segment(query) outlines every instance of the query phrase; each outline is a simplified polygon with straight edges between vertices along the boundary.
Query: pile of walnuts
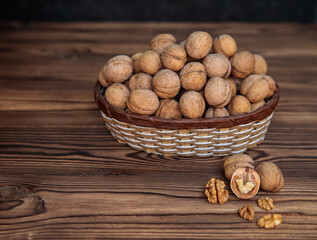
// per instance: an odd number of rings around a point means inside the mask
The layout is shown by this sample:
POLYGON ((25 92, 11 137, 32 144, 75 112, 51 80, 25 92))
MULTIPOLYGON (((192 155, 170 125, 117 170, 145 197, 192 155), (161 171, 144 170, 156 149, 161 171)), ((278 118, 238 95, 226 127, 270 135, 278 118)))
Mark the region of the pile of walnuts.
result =
POLYGON ((102 86, 106 87, 105 98, 111 104, 121 109, 134 113, 173 119, 184 117, 193 119, 205 116, 206 118, 232 116, 253 111, 264 105, 268 99, 272 96, 276 89, 275 81, 270 76, 266 75, 267 69, 267 63, 262 56, 246 51, 237 51, 236 41, 230 35, 222 34, 213 40, 208 32, 197 31, 190 34, 187 39, 177 44, 174 36, 170 34, 160 34, 152 39, 148 50, 134 54, 131 58, 125 55, 119 55, 110 59, 99 74, 99 81, 102 86))

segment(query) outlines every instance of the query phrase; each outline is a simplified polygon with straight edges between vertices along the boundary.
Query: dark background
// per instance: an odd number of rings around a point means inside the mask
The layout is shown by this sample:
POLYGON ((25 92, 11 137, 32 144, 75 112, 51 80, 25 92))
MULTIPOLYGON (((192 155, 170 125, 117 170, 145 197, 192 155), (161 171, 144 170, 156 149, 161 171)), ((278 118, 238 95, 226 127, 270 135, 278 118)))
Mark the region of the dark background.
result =
POLYGON ((211 21, 215 22, 220 21, 268 22, 317 22, 317 0, 244 0, 240 1, 236 0, 182 0, 89 0, 0 0, 0 20, 39 21, 194 21, 211 21))

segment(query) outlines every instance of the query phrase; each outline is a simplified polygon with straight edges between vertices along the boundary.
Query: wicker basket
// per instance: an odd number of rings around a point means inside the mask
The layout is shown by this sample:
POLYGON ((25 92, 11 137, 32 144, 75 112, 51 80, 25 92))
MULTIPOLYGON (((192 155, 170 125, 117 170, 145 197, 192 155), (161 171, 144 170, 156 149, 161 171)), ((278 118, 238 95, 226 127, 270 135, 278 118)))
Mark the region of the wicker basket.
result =
POLYGON ((202 157, 213 156, 222 156, 244 152, 248 149, 255 147, 263 141, 274 111, 279 99, 279 90, 278 86, 273 96, 265 105, 253 112, 236 116, 218 118, 184 119, 166 119, 143 115, 128 113, 117 108, 111 105, 104 99, 103 94, 105 89, 99 85, 98 80, 95 85, 94 92, 95 101, 101 111, 102 116, 113 137, 121 143, 125 143, 134 149, 146 151, 148 153, 162 154, 166 156, 172 155, 187 156, 198 156, 202 157))

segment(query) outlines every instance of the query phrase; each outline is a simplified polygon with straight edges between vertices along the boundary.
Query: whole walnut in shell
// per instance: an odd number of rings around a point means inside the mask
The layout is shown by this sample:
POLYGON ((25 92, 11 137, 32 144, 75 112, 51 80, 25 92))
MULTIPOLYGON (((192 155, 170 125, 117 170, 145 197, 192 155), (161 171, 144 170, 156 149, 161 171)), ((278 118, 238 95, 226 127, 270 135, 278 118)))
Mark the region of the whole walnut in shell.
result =
POLYGON ((278 166, 272 162, 262 162, 256 169, 260 176, 261 182, 261 186, 262 190, 269 192, 277 192, 283 188, 284 184, 284 178, 282 172, 278 166))
POLYGON ((226 179, 227 179, 230 181, 233 174, 238 168, 242 168, 247 167, 254 169, 254 161, 249 155, 240 153, 241 154, 235 154, 230 156, 225 159, 223 166, 226 179))
POLYGON ((138 61, 140 57, 143 53, 144 52, 139 52, 135 54, 131 57, 131 58, 133 62, 133 65, 134 73, 140 73, 141 71, 139 66, 139 62, 138 61))
POLYGON ((237 94, 237 84, 235 80, 231 78, 227 78, 226 80, 227 80, 230 86, 231 92, 231 98, 237 94))
POLYGON ((133 72, 133 62, 131 58, 125 55, 119 55, 110 59, 107 63, 104 70, 105 71, 105 75, 109 81, 114 82, 121 83, 125 81, 130 77, 133 72))
POLYGON ((141 71, 146 73, 150 75, 153 75, 163 68, 162 63, 160 58, 160 54, 155 51, 147 50, 149 51, 146 51, 139 57, 138 62, 139 66, 141 71))
POLYGON ((258 102, 266 98, 269 93, 269 86, 267 81, 264 77, 264 75, 255 74, 247 77, 243 82, 240 89, 241 94, 247 97, 250 102, 255 103, 253 102, 258 102))
POLYGON ((239 95, 237 95, 232 98, 227 107, 227 108, 229 112, 232 116, 241 114, 246 113, 251 111, 251 104, 247 98, 243 96, 239 95))
POLYGON ((192 90, 195 91, 200 91, 204 86, 206 82, 207 78, 207 73, 206 73, 204 65, 198 62, 191 62, 186 64, 180 72, 180 76, 181 84, 184 89, 188 91, 192 90))
POLYGON ((235 41, 231 36, 226 34, 223 34, 215 38, 213 45, 213 52, 222 54, 228 58, 234 55, 237 51, 237 46, 235 41))
POLYGON ((231 65, 229 60, 223 54, 219 53, 212 53, 210 54, 209 54, 204 58, 203 63, 206 69, 206 71, 207 73, 210 78, 215 77, 219 77, 226 78, 230 75, 231 71, 231 65))
POLYGON ((226 106, 229 102, 231 98, 231 91, 229 83, 224 79, 219 77, 215 77, 210 79, 207 83, 205 87, 204 94, 206 100, 209 105, 216 107, 222 107, 226 106))
POLYGON ((105 74, 104 69, 104 68, 100 71, 99 75, 98 80, 101 86, 102 85, 104 87, 109 87, 112 83, 107 77, 105 74))
POLYGON ((263 58, 264 57, 258 54, 253 54, 255 61, 254 68, 252 72, 252 74, 266 74, 267 72, 267 65, 266 60, 263 58))
POLYGON ((194 91, 189 91, 187 92, 186 92, 181 96, 179 104, 180 104, 180 109, 182 114, 187 118, 198 118, 203 116, 205 109, 205 101, 203 97, 198 92, 194 91))
POLYGON ((253 54, 247 51, 239 51, 232 56, 230 60, 232 69, 232 75, 235 77, 240 78, 244 78, 251 74, 254 68, 255 60, 253 54))
POLYGON ((129 80, 129 86, 130 90, 134 90, 140 88, 148 89, 152 89, 152 77, 149 75, 145 73, 140 73, 132 75, 130 79, 129 80))
POLYGON ((157 52, 160 54, 162 54, 165 47, 169 46, 169 45, 177 43, 176 42, 176 40, 174 36, 170 34, 166 33, 164 33, 156 36, 151 40, 149 49, 157 52))
POLYGON ((185 49, 181 46, 177 44, 172 44, 166 47, 165 47, 161 56, 161 60, 165 68, 171 69, 172 70, 176 72, 183 68, 187 60, 187 55, 185 49))
POLYGON ((269 86, 269 91, 266 97, 266 98, 270 98, 274 93, 276 89, 276 84, 273 78, 272 77, 267 75, 261 74, 261 75, 267 82, 269 86))
POLYGON ((106 89, 105 93, 105 97, 108 102, 112 105, 124 110, 126 108, 128 99, 129 97, 130 91, 124 84, 118 83, 113 83, 111 86, 106 89))
POLYGON ((203 59, 209 53, 212 46, 212 38, 209 33, 200 31, 196 31, 196 32, 191 33, 187 39, 185 44, 186 50, 189 56, 196 60, 203 59))
POLYGON ((161 98, 171 98, 175 97, 178 93, 181 87, 180 80, 177 74, 174 72, 168 69, 165 69, 161 70, 157 73, 154 75, 152 83, 153 89, 157 95, 161 98))
POLYGON ((223 117, 229 116, 229 113, 226 108, 222 107, 223 108, 216 108, 210 107, 206 110, 205 114, 205 118, 223 117))
POLYGON ((158 109, 155 114, 156 118, 157 117, 172 119, 177 119, 182 117, 182 115, 180 111, 179 104, 176 100, 172 99, 163 99, 161 100, 160 101, 160 105, 158 109))
POLYGON ((159 106, 159 100, 156 94, 152 90, 146 89, 136 89, 132 91, 131 92, 129 98, 127 102, 127 105, 130 111, 134 113, 142 114, 146 115, 150 115, 154 114, 157 110, 159 106))
POLYGON ((256 110, 264 105, 265 105, 266 101, 265 103, 265 100, 261 100, 261 101, 254 103, 251 104, 251 111, 255 111, 256 110))

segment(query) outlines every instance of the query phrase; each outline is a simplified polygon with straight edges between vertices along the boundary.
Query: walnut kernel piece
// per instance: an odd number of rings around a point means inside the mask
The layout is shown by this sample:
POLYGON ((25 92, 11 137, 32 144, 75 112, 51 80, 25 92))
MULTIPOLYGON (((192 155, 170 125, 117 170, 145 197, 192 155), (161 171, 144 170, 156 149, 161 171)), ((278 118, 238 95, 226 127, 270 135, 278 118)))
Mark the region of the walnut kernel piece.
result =
POLYGON ((268 197, 263 197, 257 200, 257 202, 259 207, 263 209, 268 211, 274 209, 273 199, 272 199, 268 197))
POLYGON ((282 223, 282 215, 280 214, 268 214, 259 219, 257 223, 259 227, 262 227, 268 229, 273 228, 282 223))
POLYGON ((254 208, 250 205, 243 205, 245 206, 240 209, 239 210, 239 214, 242 218, 247 220, 252 221, 254 217, 254 208))
POLYGON ((205 195, 210 203, 217 203, 217 202, 221 205, 228 201, 229 195, 228 191, 225 188, 225 183, 218 179, 212 178, 206 183, 205 195))
POLYGON ((236 182, 239 190, 241 194, 246 194, 250 192, 254 189, 255 185, 251 182, 245 182, 244 184, 244 181, 241 177, 240 179, 236 179, 236 182))

